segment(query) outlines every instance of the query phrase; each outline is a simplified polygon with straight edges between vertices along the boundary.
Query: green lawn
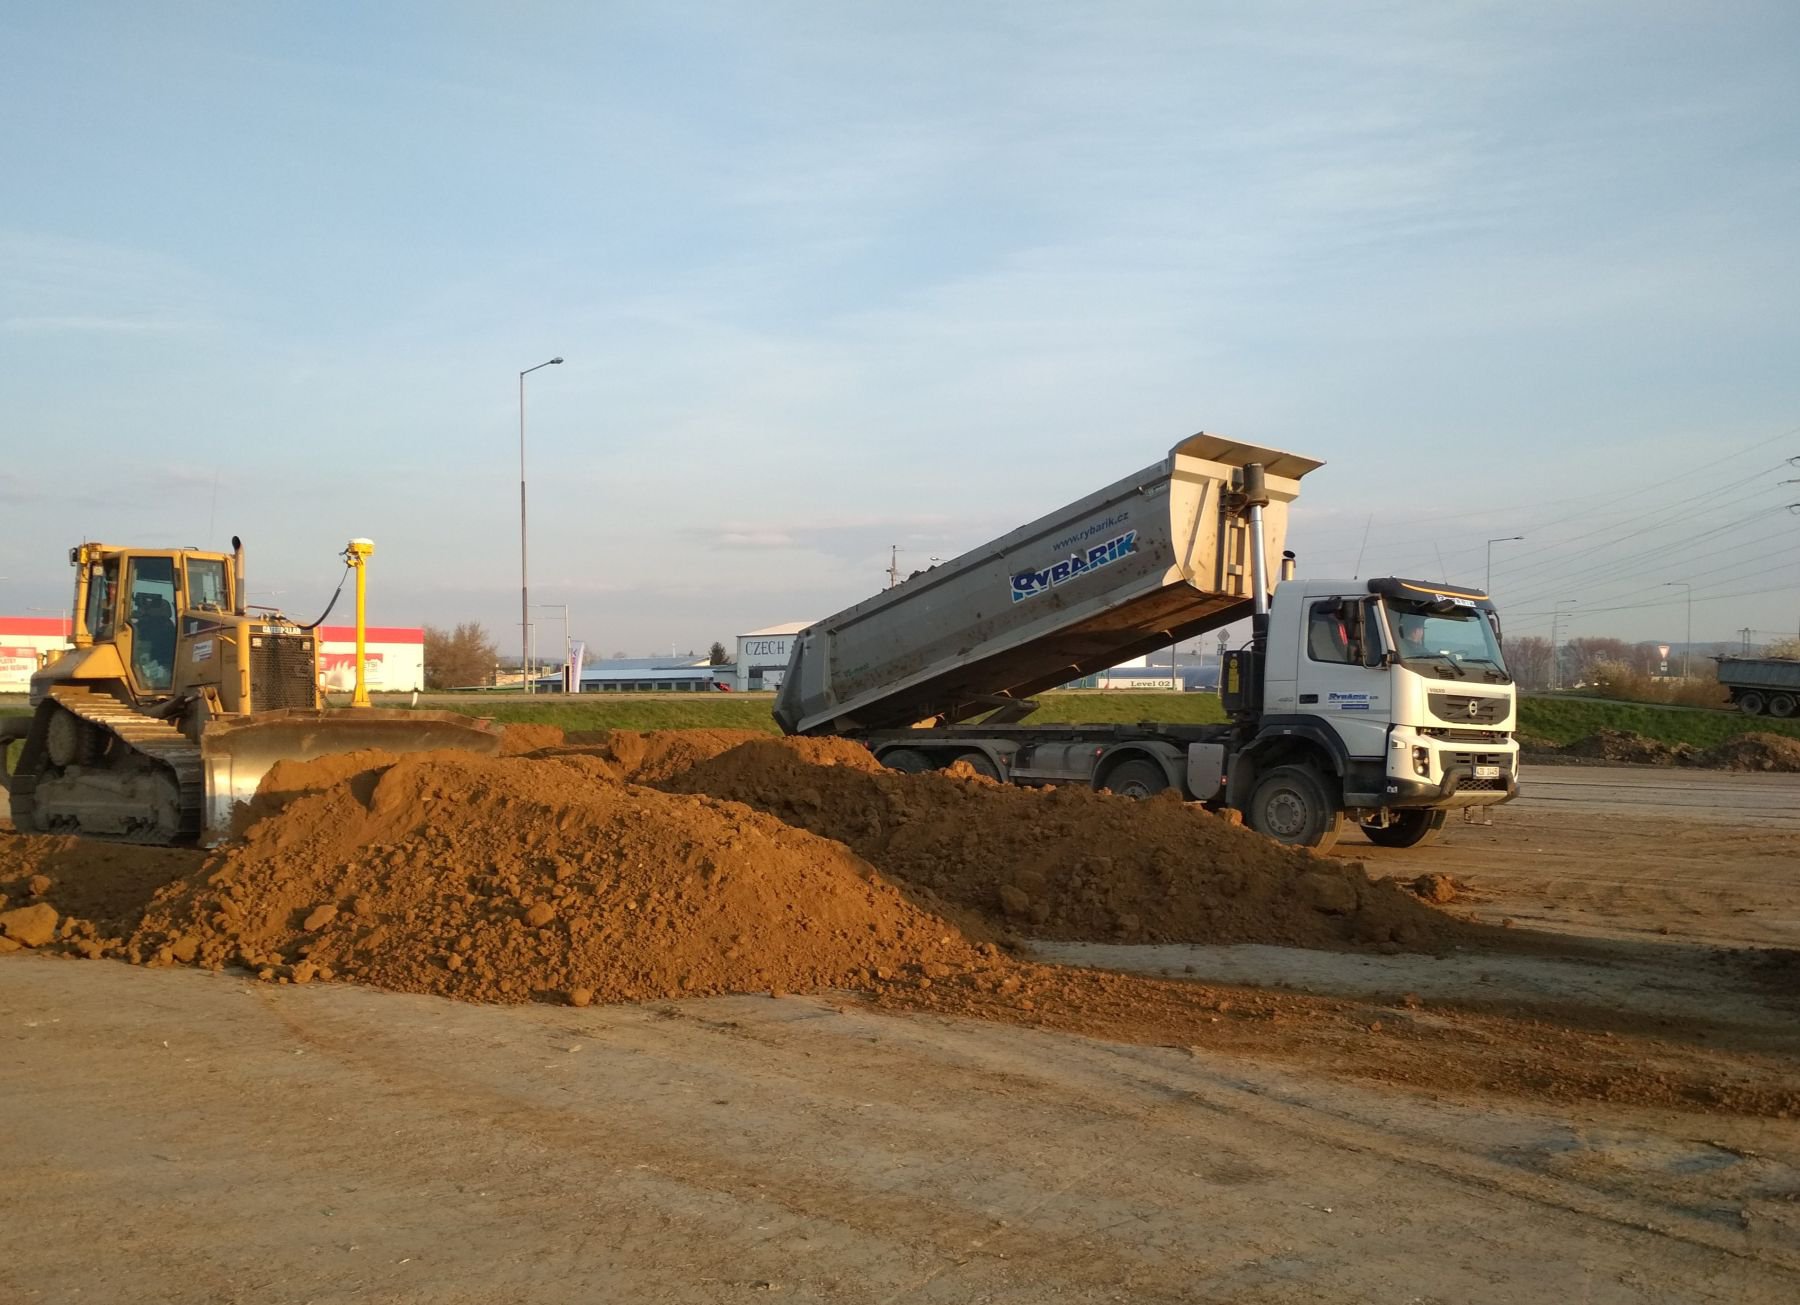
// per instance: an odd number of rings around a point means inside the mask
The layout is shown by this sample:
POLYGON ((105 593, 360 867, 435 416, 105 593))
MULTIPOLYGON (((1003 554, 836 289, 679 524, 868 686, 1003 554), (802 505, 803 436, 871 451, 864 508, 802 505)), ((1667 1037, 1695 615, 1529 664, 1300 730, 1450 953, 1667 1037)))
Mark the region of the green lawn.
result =
MULTIPOLYGON (((1625 730, 1670 743, 1684 742, 1705 748, 1746 732, 1765 731, 1800 737, 1800 722, 1747 717, 1738 712, 1664 707, 1592 699, 1527 697, 1521 702, 1521 733, 1562 745, 1605 728, 1625 730)), ((777 732, 770 715, 770 699, 711 695, 692 698, 633 696, 543 701, 529 704, 512 701, 474 704, 465 699, 454 704, 456 709, 508 721, 551 723, 570 729, 736 728, 777 732)), ((1175 724, 1219 723, 1226 719, 1215 694, 1205 693, 1137 693, 1089 692, 1045 694, 1030 724, 1161 722, 1175 724)))
POLYGON ((1635 703, 1582 698, 1530 697, 1523 699, 1520 710, 1520 733, 1564 745, 1604 728, 1628 731, 1667 743, 1687 743, 1701 748, 1714 746, 1730 738, 1750 732, 1765 732, 1800 737, 1800 720, 1781 721, 1766 717, 1751 717, 1735 711, 1653 706, 1635 703))
MULTIPOLYGON (((502 722, 555 724, 569 730, 616 728, 636 729, 721 728, 779 731, 770 715, 772 699, 715 694, 691 697, 612 695, 571 700, 554 697, 529 704, 517 701, 473 702, 466 698, 440 705, 502 722)), ((1090 692, 1046 694, 1028 721, 1034 724, 1089 723, 1129 723, 1152 720, 1168 723, 1219 723, 1226 720, 1215 695, 1206 693, 1136 693, 1090 692)))
MULTIPOLYGON (((500 721, 556 724, 568 730, 722 728, 779 732, 770 715, 770 696, 704 695, 592 695, 570 700, 557 695, 526 701, 513 697, 488 699, 462 695, 447 701, 422 700, 420 705, 452 709, 500 721)), ((1521 733, 1557 744, 1570 743, 1603 727, 1629 731, 1666 742, 1708 747, 1746 732, 1765 731, 1800 737, 1800 720, 1780 721, 1728 711, 1661 707, 1584 698, 1527 696, 1521 703, 1521 733)), ((1174 724, 1219 723, 1225 719, 1216 695, 1208 693, 1059 693, 1044 694, 1029 724, 1162 722, 1174 724)), ((23 699, 0 704, 0 716, 26 710, 23 699)))

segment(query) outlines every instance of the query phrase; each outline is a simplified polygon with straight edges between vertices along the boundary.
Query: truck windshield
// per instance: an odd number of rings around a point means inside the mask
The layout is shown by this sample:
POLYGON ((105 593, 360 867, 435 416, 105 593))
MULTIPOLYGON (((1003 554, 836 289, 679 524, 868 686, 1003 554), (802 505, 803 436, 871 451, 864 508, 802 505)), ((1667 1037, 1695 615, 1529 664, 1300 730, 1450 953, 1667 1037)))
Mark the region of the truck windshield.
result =
POLYGON ((1390 602, 1390 623, 1396 637, 1398 659, 1404 664, 1433 667, 1444 677, 1467 678, 1474 674, 1493 682, 1511 682, 1492 623, 1483 610, 1473 605, 1421 604, 1390 602))

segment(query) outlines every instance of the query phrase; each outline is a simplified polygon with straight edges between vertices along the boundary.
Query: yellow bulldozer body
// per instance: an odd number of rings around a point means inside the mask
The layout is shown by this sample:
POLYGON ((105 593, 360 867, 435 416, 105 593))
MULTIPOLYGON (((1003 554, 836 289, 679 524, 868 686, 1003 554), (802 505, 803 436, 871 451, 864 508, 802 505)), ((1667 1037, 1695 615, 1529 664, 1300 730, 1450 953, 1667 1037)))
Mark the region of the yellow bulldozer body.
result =
MULTIPOLYGON (((72 649, 32 676, 32 716, 9 724, 4 738, 25 740, 18 764, 6 777, 15 829, 159 843, 216 841, 229 831, 236 806, 253 795, 264 774, 277 762, 366 749, 403 752, 445 748, 497 752, 500 732, 490 724, 451 713, 326 707, 320 686, 316 632, 275 612, 246 606, 241 552, 125 548, 89 543, 70 550, 76 572, 72 649)), ((373 545, 358 539, 345 556, 357 571, 359 620, 364 565, 373 545)))

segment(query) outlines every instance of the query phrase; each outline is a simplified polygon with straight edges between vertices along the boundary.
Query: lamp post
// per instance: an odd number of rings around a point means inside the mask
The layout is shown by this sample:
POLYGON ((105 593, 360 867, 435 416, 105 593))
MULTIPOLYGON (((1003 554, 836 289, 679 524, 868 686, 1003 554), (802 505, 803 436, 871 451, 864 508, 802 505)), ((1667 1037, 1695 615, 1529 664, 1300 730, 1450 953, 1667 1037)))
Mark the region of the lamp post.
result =
POLYGON ((525 376, 545 366, 562 364, 564 360, 559 356, 519 372, 519 395, 521 544, 521 684, 525 693, 532 692, 529 663, 530 653, 527 549, 525 425, 525 376))
POLYGON ((1561 621, 1564 615, 1563 607, 1578 605, 1578 600, 1559 600, 1554 607, 1551 638, 1551 662, 1550 669, 1551 687, 1552 691, 1561 689, 1561 667, 1559 634, 1561 621))
POLYGON ((1485 585, 1487 594, 1492 597, 1491 570, 1492 544, 1496 542, 1514 542, 1523 540, 1524 536, 1514 536, 1510 537, 1502 537, 1488 540, 1486 550, 1486 580, 1485 585))
POLYGON ((1692 587, 1690 582, 1664 582, 1664 587, 1683 587, 1686 593, 1687 633, 1683 652, 1682 667, 1683 665, 1682 677, 1683 681, 1688 681, 1691 654, 1692 632, 1692 587))

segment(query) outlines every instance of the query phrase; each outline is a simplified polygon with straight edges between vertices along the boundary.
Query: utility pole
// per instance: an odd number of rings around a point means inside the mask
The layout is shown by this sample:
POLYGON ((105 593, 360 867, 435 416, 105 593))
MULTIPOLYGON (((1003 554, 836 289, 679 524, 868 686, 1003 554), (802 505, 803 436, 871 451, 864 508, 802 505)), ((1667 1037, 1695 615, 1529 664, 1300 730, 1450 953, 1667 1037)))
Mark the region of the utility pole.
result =
POLYGON ((897 544, 891 545, 890 565, 887 570, 888 580, 888 588, 896 587, 899 583, 898 550, 897 544))
POLYGON ((1565 605, 1576 605, 1579 600, 1559 600, 1553 611, 1551 642, 1550 689, 1558 692, 1562 686, 1560 647, 1559 633, 1565 605))

